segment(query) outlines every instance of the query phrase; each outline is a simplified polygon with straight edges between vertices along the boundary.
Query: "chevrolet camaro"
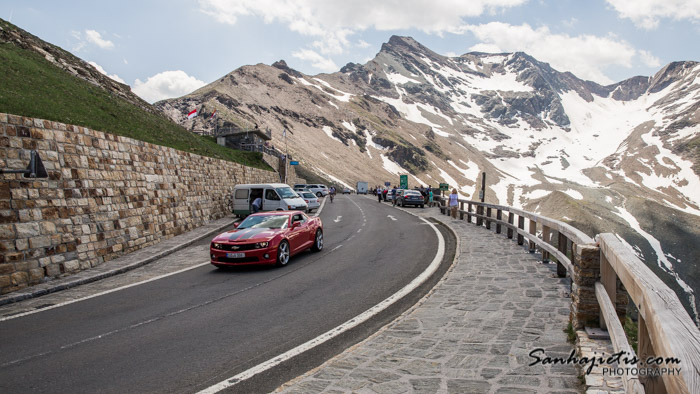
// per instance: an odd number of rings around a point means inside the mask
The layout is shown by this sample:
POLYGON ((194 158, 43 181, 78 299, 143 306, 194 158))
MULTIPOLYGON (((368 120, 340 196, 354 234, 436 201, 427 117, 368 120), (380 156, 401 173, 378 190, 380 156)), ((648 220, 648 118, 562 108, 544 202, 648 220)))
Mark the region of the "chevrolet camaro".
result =
POLYGON ((321 219, 317 217, 311 217, 300 211, 276 211, 253 214, 238 224, 235 229, 218 235, 212 240, 210 247, 211 263, 218 267, 224 267, 241 265, 264 264, 283 266, 289 262, 291 256, 310 248, 314 251, 321 251, 323 247, 323 231, 321 219))

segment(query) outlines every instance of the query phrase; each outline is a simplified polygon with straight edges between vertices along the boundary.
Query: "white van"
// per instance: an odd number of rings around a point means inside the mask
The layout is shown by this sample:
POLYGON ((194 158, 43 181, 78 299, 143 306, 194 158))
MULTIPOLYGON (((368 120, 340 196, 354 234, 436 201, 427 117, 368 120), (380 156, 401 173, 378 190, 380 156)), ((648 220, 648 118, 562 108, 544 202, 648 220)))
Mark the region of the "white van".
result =
POLYGON ((235 186, 233 194, 234 202, 233 214, 243 216, 252 213, 252 204, 258 197, 262 198, 262 206, 260 211, 293 210, 307 211, 307 205, 304 200, 296 194, 288 184, 274 183, 272 184, 242 184, 235 186))

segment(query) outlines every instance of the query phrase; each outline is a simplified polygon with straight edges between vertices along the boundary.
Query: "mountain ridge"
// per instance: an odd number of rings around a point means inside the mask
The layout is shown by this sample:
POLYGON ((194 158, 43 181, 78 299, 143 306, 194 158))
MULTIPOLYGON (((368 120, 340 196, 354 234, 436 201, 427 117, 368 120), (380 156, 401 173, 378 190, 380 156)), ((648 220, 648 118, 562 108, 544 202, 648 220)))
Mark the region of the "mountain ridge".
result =
POLYGON ((690 311, 697 307, 694 292, 700 288, 698 266, 687 267, 697 250, 680 248, 676 239, 650 231, 650 227, 681 226, 674 234, 687 234, 681 243, 698 244, 700 233, 700 126, 700 66, 694 61, 669 63, 651 77, 639 76, 605 86, 579 79, 571 72, 561 72, 523 52, 498 54, 468 53, 455 57, 441 56, 409 37, 392 36, 375 57, 364 64, 348 63, 337 72, 310 76, 290 68, 284 60, 268 65, 243 66, 185 97, 161 101, 155 105, 187 128, 215 128, 202 117, 187 121, 184 115, 195 107, 204 107, 206 114, 216 109, 222 123, 271 127, 274 145, 284 145, 283 130, 290 132, 286 142, 290 153, 310 169, 349 188, 362 179, 378 186, 387 181, 397 182, 398 174, 409 174, 410 186, 446 183, 456 186, 463 197, 475 198, 481 172, 488 173, 486 201, 523 208, 575 224, 588 233, 611 231, 625 236, 643 258, 683 294, 690 311), (660 205, 649 211, 652 205, 636 203, 638 196, 660 205), (673 215, 684 214, 690 219, 671 224, 673 215), (662 225, 647 222, 649 216, 662 225))

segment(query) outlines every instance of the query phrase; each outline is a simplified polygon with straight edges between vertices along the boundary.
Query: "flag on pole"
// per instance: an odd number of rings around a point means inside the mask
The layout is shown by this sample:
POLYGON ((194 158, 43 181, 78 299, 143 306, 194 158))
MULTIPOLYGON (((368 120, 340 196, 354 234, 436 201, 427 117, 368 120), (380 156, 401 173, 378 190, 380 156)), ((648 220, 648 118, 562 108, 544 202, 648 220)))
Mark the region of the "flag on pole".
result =
POLYGON ((196 116, 197 116, 198 112, 197 109, 195 109, 188 113, 187 118, 187 119, 191 119, 196 116))
POLYGON ((211 120, 216 116, 217 110, 215 110, 210 117, 210 121, 211 120))

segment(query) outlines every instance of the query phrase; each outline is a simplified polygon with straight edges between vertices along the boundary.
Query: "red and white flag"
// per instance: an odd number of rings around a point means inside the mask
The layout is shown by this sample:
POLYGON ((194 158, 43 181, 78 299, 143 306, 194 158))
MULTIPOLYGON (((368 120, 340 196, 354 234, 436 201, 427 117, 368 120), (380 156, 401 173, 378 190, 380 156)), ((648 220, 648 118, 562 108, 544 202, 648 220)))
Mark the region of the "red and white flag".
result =
POLYGON ((210 120, 214 118, 216 116, 217 110, 215 110, 210 117, 210 120))
POLYGON ((195 109, 188 113, 187 118, 187 119, 191 119, 196 116, 197 116, 198 112, 197 109, 195 109))

